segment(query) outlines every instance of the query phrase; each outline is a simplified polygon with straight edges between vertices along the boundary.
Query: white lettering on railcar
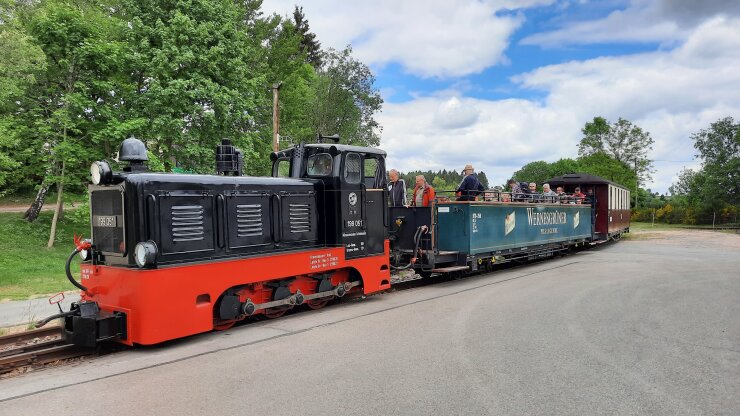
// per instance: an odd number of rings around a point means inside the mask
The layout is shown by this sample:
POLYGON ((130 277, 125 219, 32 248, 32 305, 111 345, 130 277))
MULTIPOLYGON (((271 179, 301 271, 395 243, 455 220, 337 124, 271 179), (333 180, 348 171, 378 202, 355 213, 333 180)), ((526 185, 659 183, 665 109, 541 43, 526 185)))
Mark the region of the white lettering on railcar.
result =
POLYGON ((527 208, 528 220, 529 225, 532 226, 548 225, 565 224, 567 223, 567 215, 565 212, 557 211, 539 212, 535 212, 534 208, 527 208))

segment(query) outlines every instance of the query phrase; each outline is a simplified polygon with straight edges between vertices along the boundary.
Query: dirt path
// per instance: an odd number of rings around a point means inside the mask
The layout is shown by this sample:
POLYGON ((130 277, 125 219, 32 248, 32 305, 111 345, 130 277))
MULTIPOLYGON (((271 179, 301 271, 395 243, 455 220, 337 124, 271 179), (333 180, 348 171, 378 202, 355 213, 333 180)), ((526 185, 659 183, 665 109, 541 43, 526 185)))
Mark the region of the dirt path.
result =
POLYGON ((666 245, 689 246, 694 245, 707 246, 711 243, 712 247, 734 250, 740 250, 740 234, 736 233, 704 230, 686 229, 673 229, 669 230, 647 230, 631 231, 626 239, 628 241, 642 241, 653 240, 662 245, 666 245))

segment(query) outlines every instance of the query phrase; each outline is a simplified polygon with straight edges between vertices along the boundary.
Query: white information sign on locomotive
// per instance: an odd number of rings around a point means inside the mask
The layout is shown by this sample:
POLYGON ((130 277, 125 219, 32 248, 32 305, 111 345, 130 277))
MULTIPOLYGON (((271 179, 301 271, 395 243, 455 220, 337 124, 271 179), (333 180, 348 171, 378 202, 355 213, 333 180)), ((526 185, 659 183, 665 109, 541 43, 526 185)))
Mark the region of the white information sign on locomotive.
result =
POLYGON ((576 212, 574 216, 574 220, 573 221, 574 225, 574 229, 578 227, 580 220, 580 212, 576 212))
POLYGON ((338 266, 339 260, 337 256, 332 255, 329 251, 328 253, 317 254, 309 256, 310 266, 311 270, 321 269, 338 266))

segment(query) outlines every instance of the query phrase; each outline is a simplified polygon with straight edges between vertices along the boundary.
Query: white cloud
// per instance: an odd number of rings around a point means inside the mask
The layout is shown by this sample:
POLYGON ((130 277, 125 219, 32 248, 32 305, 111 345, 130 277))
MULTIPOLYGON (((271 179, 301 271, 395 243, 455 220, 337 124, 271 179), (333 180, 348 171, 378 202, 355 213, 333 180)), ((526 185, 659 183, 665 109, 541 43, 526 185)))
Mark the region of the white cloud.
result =
MULTIPOLYGON (((523 16, 514 13, 496 14, 499 12, 550 3, 555 0, 489 1, 442 0, 407 0, 403 1, 381 0, 370 2, 351 2, 331 0, 320 0, 304 3, 303 9, 310 26, 324 46, 340 49, 349 44, 353 45, 356 57, 369 65, 382 66, 392 62, 400 64, 407 72, 423 77, 456 77, 480 72, 493 65, 507 62, 504 54, 510 35, 522 24, 523 16)), ((283 15, 292 13, 295 1, 279 0, 266 0, 262 10, 283 15)))
POLYGON ((699 162, 692 162, 694 151, 690 135, 725 116, 740 117, 740 36, 740 20, 720 17, 707 21, 694 30, 683 45, 673 50, 571 62, 543 67, 514 78, 520 86, 545 91, 548 95, 542 103, 523 99, 483 100, 463 97, 437 96, 421 97, 407 103, 386 105, 379 119, 384 128, 382 145, 389 153, 388 166, 405 171, 413 169, 460 169, 468 162, 485 171, 494 184, 499 184, 525 163, 537 160, 555 161, 560 157, 575 157, 583 125, 598 114, 612 120, 623 116, 650 132, 656 143, 651 155, 658 170, 648 187, 665 192, 682 166, 695 167, 699 162), (448 120, 462 120, 459 128, 440 128, 440 112, 452 114, 448 120), (477 115, 466 119, 466 111, 477 115))
POLYGON ((740 3, 736 0, 632 0, 628 6, 622 10, 614 10, 605 17, 596 20, 569 22, 559 29, 552 31, 533 34, 523 39, 520 43, 548 47, 578 44, 629 42, 641 43, 646 42, 656 42, 670 44, 687 39, 697 24, 708 18, 716 16, 736 16, 740 11, 740 3))

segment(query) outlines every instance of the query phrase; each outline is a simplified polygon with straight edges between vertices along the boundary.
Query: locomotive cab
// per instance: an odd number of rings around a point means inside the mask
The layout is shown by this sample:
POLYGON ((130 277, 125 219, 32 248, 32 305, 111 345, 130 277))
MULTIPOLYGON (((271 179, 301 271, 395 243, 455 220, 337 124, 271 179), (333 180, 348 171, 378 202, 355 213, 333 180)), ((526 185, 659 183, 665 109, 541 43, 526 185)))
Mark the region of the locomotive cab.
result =
POLYGON ((273 177, 285 177, 320 180, 323 184, 324 194, 319 201, 319 211, 324 213, 323 241, 329 246, 344 246, 346 259, 376 255, 384 252, 384 246, 387 235, 387 212, 385 204, 387 193, 385 177, 385 152, 379 149, 347 145, 318 143, 305 145, 301 144, 282 151, 273 153, 273 177))

